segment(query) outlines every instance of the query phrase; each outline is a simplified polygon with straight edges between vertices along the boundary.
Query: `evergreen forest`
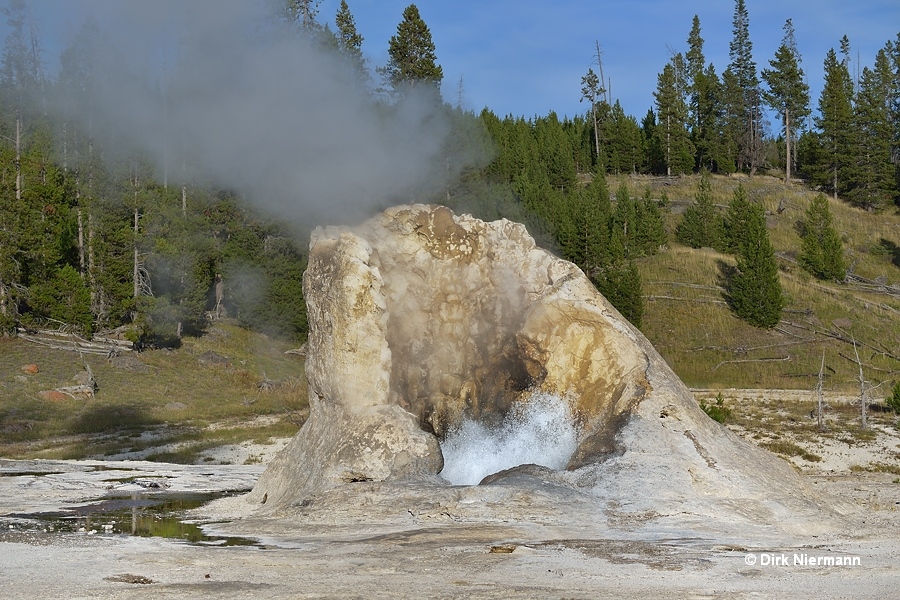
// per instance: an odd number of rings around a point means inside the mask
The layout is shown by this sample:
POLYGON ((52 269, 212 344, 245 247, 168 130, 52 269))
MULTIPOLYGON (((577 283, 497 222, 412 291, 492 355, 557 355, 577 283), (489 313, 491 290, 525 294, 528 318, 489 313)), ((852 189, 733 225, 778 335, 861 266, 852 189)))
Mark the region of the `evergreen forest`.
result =
MULTIPOLYGON (((427 184, 386 191, 364 209, 338 217, 309 211, 287 217, 273 208, 271 188, 221 182, 189 140, 172 133, 163 161, 142 145, 125 143, 131 122, 113 119, 96 99, 123 85, 148 104, 147 114, 162 132, 174 113, 172 97, 205 94, 204 84, 221 74, 191 72, 189 64, 168 61, 159 74, 147 75, 117 61, 118 51, 96 23, 87 19, 59 57, 60 73, 48 77, 43 46, 25 0, 5 0, 3 11, 10 32, 3 43, 0 70, 0 330, 12 335, 19 329, 39 328, 72 331, 84 337, 117 330, 140 346, 177 346, 184 335, 200 335, 216 319, 231 318, 248 329, 296 342, 304 340, 307 325, 301 283, 309 232, 316 226, 365 218, 386 205, 411 201, 440 203, 487 220, 503 217, 524 223, 540 245, 577 264, 623 315, 641 328, 664 294, 649 290, 642 260, 687 249, 716 253, 719 265, 714 286, 725 291, 715 299, 750 327, 766 332, 783 324, 790 299, 781 282, 784 269, 796 269, 821 285, 846 283, 855 265, 832 213, 839 207, 875 215, 895 215, 900 203, 900 32, 854 80, 848 67, 853 48, 845 36, 825 57, 803 57, 825 64, 821 97, 812 99, 790 19, 777 52, 758 67, 749 34, 749 15, 744 0, 735 0, 729 64, 719 72, 705 58, 700 14, 685 37, 687 50, 660 67, 651 108, 645 115, 627 115, 591 67, 581 80, 583 115, 497 115, 487 107, 477 114, 441 97, 442 70, 430 30, 413 3, 401 13, 383 65, 371 65, 348 2, 342 1, 336 15, 322 15, 315 0, 281 0, 271 18, 273 53, 281 36, 328 57, 329 75, 345 89, 355 89, 375 123, 401 121, 427 103, 427 118, 442 124, 444 133, 428 155, 442 176, 427 184), (811 189, 816 199, 794 214, 798 252, 778 253, 770 235, 772 219, 790 208, 776 195, 761 199, 751 184, 759 179, 780 184, 780 190, 811 189), (677 181, 689 186, 687 204, 679 194, 677 181), (726 181, 727 192, 715 191, 714 181, 726 181), (769 127, 765 115, 779 115, 769 127)), ((871 240, 867 245, 892 258, 900 254, 889 239, 871 240)), ((255 170, 266 171, 267 157, 247 159, 255 170)), ((359 157, 346 156, 345 170, 357 171, 359 157)))

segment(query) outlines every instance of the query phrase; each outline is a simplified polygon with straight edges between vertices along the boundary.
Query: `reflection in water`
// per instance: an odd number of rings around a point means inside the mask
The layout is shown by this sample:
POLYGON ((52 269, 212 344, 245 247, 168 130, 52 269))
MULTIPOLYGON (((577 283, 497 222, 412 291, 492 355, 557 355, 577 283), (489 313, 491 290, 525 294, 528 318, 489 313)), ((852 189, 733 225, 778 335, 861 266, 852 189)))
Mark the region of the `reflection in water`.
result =
POLYGON ((179 540, 197 544, 223 546, 258 545, 257 541, 246 538, 205 535, 199 525, 183 521, 186 511, 199 507, 213 499, 228 495, 221 493, 165 493, 136 491, 127 496, 112 497, 61 512, 11 515, 20 518, 36 519, 48 525, 47 530, 58 532, 75 532, 100 535, 131 535, 143 537, 160 537, 179 540))

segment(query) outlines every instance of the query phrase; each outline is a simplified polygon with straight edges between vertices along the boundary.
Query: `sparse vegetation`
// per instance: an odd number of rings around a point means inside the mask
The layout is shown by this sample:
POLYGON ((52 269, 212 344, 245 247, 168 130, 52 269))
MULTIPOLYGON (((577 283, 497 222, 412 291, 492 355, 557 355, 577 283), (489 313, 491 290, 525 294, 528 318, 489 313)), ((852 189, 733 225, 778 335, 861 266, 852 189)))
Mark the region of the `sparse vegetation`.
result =
POLYGON ((720 423, 725 423, 731 415, 731 410, 724 405, 724 398, 721 392, 717 396, 714 404, 710 404, 702 400, 700 402, 701 409, 712 419, 720 423))
POLYGON ((821 461, 821 457, 808 451, 796 444, 785 441, 773 441, 771 442, 765 442, 760 445, 774 453, 790 457, 793 456, 798 456, 803 459, 810 462, 817 462, 821 461))
POLYGON ((887 406, 895 413, 900 415, 900 382, 895 382, 892 387, 891 391, 891 395, 887 397, 885 401, 887 406))
POLYGON ((71 458, 100 457, 164 447, 168 447, 150 458, 193 463, 201 450, 219 445, 294 435, 306 416, 307 401, 302 359, 283 353, 292 346, 220 321, 202 338, 185 337, 181 349, 145 351, 135 357, 144 368, 128 370, 117 367, 115 361, 102 356, 84 355, 100 386, 94 399, 50 401, 39 398, 38 392, 67 384, 82 366, 74 353, 45 348, 17 339, 0 339, 0 456, 12 458, 71 458), (208 352, 215 352, 223 362, 213 363, 200 360, 208 352), (22 365, 37 364, 38 373, 22 374, 22 365))

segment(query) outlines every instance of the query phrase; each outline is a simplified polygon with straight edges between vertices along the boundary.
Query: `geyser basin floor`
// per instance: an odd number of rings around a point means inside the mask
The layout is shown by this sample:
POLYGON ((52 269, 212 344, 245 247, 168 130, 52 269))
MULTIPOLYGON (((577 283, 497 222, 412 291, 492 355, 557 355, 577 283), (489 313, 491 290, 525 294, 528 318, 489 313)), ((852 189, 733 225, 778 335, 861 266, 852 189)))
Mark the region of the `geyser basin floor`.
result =
MULTIPOLYGON (((657 525, 659 518, 680 519, 675 516, 628 515, 620 509, 565 496, 552 485, 450 487, 446 486, 406 490, 364 483, 345 486, 341 492, 278 518, 247 518, 216 524, 217 533, 266 538, 266 551, 255 547, 208 548, 155 537, 64 535, 32 535, 7 531, 0 537, 0 588, 4 599, 137 598, 271 598, 286 597, 580 598, 665 597, 672 600, 684 598, 819 597, 885 598, 894 595, 900 547, 896 534, 896 504, 900 491, 893 475, 859 474, 842 478, 816 478, 816 486, 860 505, 866 519, 847 523, 853 535, 786 538, 748 530, 738 537, 686 527, 678 535, 657 525), (861 566, 840 570, 818 567, 748 565, 746 557, 779 556, 784 553, 792 560, 793 554, 861 556, 861 566), (154 584, 138 585, 108 580, 124 574, 149 578, 154 584), (491 553, 491 546, 512 546, 512 553, 491 553), (465 501, 466 512, 455 507, 465 501)), ((202 467, 143 463, 137 472, 88 472, 82 463, 25 464, 23 470, 65 472, 70 478, 61 481, 59 475, 0 478, 0 516, 15 512, 36 512, 35 507, 80 505, 100 487, 119 484, 95 479, 104 476, 165 480, 172 489, 204 489, 253 478, 240 466, 202 467)), ((200 510, 214 510, 237 499, 226 499, 200 510)), ((211 512, 201 517, 220 520, 228 514, 211 512)))

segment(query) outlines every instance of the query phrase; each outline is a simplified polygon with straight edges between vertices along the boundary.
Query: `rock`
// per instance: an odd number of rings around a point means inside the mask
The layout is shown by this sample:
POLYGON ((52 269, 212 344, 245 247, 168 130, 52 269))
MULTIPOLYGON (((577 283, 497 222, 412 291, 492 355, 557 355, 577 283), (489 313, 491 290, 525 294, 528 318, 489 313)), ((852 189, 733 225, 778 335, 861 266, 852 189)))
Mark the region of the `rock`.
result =
MULTIPOLYGON (((582 435, 565 472, 551 472, 546 479, 634 511, 656 514, 680 511, 703 518, 746 519, 769 524, 789 513, 817 518, 822 507, 787 463, 741 439, 705 415, 687 389, 642 334, 619 315, 577 267, 537 247, 524 226, 505 220, 488 223, 436 206, 415 205, 394 207, 355 229, 319 228, 313 234, 303 283, 310 329, 306 364, 311 410, 308 421, 262 476, 247 500, 271 512, 349 482, 434 481, 443 464, 439 440, 464 417, 495 425, 517 404, 527 402, 535 390, 568 400, 582 435)), ((533 481, 539 470, 525 468, 487 479, 492 482, 533 481)))
POLYGON ((138 373, 144 373, 149 371, 150 367, 133 354, 121 354, 123 355, 112 356, 109 360, 110 365, 117 369, 138 373))
POLYGON ((199 364, 206 366, 221 366, 230 367, 231 363, 230 359, 212 350, 207 350, 198 357, 199 364))
POLYGON ((165 409, 171 411, 178 411, 186 409, 187 405, 181 402, 175 401, 174 402, 170 402, 165 405, 165 409))
POLYGON ((90 385, 93 381, 93 377, 91 373, 85 370, 83 370, 75 374, 72 379, 76 384, 81 385, 90 385))

